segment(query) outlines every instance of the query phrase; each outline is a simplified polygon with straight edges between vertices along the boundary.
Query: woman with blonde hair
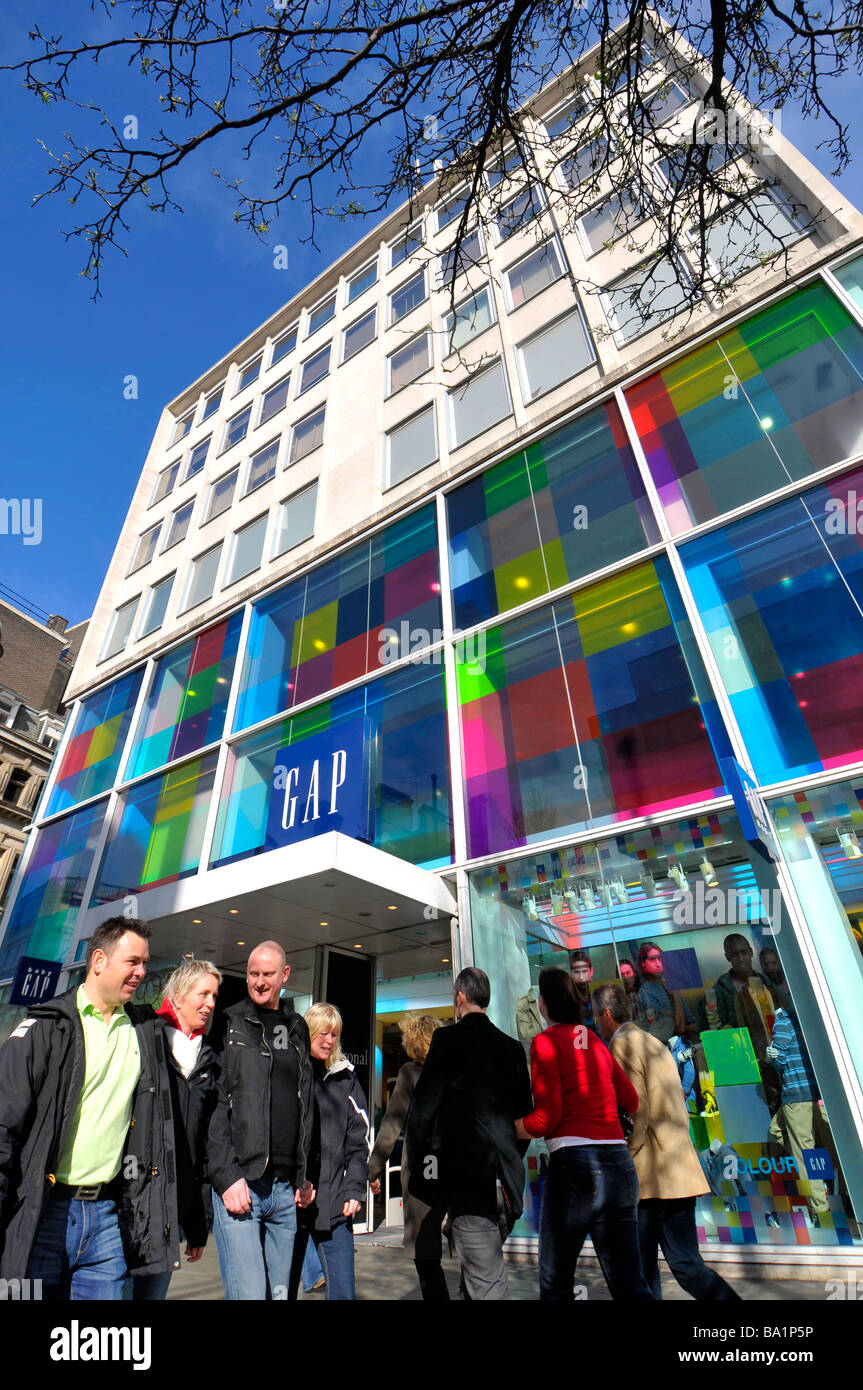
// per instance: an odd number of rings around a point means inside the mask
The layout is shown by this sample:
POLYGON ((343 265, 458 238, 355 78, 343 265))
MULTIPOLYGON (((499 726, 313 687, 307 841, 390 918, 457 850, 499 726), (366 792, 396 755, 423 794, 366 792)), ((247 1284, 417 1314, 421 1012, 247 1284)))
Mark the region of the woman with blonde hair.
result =
POLYGON ((341 1052, 340 1041, 343 1023, 339 1010, 326 1002, 313 1005, 304 1015, 309 1031, 316 1107, 315 1124, 309 1161, 309 1175, 316 1194, 312 1203, 298 1214, 298 1229, 294 1245, 289 1294, 290 1300, 297 1297, 305 1253, 309 1239, 315 1243, 325 1273, 327 1301, 349 1301, 354 1299, 354 1255, 352 1222, 366 1196, 370 1130, 367 1111, 367 1103, 352 1063, 341 1052))
MULTIPOLYGON (((435 1030, 442 1025, 442 1020, 428 1015, 407 1015, 401 1024, 402 1045, 410 1060, 401 1067, 391 1099, 382 1120, 369 1164, 368 1176, 375 1196, 380 1192, 380 1176, 406 1124, 414 1093, 435 1030)), ((427 1301, 446 1301, 450 1297, 441 1265, 441 1225, 445 1214, 442 1209, 431 1208, 410 1193, 406 1149, 403 1145, 401 1161, 401 1187, 403 1199, 404 1232, 403 1245, 406 1254, 414 1260, 423 1299, 427 1301)))
MULTIPOLYGON (((186 1243, 186 1259, 193 1263, 201 1259, 208 1236, 205 1147, 210 1118, 216 1103, 219 1065, 204 1035, 215 1005, 222 976, 213 961, 185 959, 174 971, 166 985, 164 997, 155 1015, 164 1022, 164 1040, 173 1108, 177 1170, 178 1223, 186 1243)), ((133 1279, 133 1299, 156 1302, 166 1297, 171 1271, 164 1274, 142 1275, 133 1279)))

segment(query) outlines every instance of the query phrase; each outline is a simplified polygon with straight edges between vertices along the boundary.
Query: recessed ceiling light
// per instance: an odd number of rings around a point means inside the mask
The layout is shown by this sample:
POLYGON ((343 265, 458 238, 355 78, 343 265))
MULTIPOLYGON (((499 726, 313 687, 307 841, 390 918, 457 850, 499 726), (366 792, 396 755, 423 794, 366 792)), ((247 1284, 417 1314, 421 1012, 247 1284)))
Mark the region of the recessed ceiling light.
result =
POLYGON ((192 959, 193 957, 192 953, 185 953, 185 957, 183 958, 192 959))
POLYGON ((318 926, 324 927, 328 926, 330 922, 326 921, 320 921, 318 926))
POLYGON ((354 945, 354 949, 363 949, 362 944, 360 943, 355 943, 354 945))
POLYGON ((235 943, 239 946, 243 946, 246 944, 245 940, 240 940, 235 943))
POLYGON ((195 925, 199 925, 202 924, 202 919, 192 919, 192 923, 195 925))
POLYGON ((449 958, 441 958, 441 963, 450 963, 450 962, 449 958))
POLYGON ((372 913, 365 911, 361 912, 358 912, 357 916, 364 918, 369 918, 372 913))
POLYGON ((238 909, 229 909, 229 913, 232 915, 237 915, 239 911, 238 909))
POLYGON ((336 885, 332 882, 325 882, 322 886, 326 888, 332 888, 336 885))
POLYGON ((397 910, 397 905, 388 905, 386 910, 397 910))

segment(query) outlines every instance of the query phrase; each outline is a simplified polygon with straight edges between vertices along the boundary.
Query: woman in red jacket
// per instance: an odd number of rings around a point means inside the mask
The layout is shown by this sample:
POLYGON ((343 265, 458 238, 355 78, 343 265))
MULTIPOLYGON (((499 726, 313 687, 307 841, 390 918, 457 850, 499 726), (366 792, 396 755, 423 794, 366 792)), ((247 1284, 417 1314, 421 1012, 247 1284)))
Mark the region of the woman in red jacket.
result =
POLYGON ((635 1089, 596 1034, 581 1024, 581 1007, 570 974, 558 969, 545 969, 539 978, 539 1007, 550 1026, 532 1040, 531 1062, 534 1109, 515 1125, 521 1138, 545 1138, 550 1157, 542 1201, 539 1254, 540 1298, 544 1301, 572 1301, 576 1264, 586 1237, 590 1235, 613 1299, 652 1299, 641 1271, 637 1216, 638 1186, 634 1165, 623 1136, 618 1110, 634 1113, 639 1103, 635 1089))

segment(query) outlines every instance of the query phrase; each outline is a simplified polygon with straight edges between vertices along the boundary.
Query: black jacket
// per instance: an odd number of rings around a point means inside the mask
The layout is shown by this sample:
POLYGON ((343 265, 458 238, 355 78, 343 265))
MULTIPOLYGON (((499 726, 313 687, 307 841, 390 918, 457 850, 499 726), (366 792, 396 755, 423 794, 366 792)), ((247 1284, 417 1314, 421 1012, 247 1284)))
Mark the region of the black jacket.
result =
POLYGON ((519 1218, 523 1205, 524 1171, 522 1157, 528 1146, 517 1139, 513 1121, 532 1110, 532 1095, 523 1046, 496 1028, 484 1013, 470 1012, 456 1025, 436 1030, 416 1087, 406 1131, 411 1193, 430 1205, 444 1204, 452 1215, 477 1215, 496 1221, 498 1212, 496 1182, 501 1181, 510 1227, 519 1218))
MULTIPOLYGON (((56 1168, 85 1075, 84 1036, 76 1006, 77 988, 32 1008, 0 1050, 0 1277, 24 1278, 50 1187, 45 1176, 56 1168)), ((159 1026, 149 1008, 130 1005, 125 1008, 136 1029, 141 1067, 121 1172, 123 1176, 119 1205, 120 1223, 129 1274, 160 1273, 179 1266, 174 1140, 169 1083, 159 1026)))
POLYGON ((343 1208, 346 1201, 354 1199, 363 1202, 366 1196, 370 1130, 366 1100, 352 1064, 344 1059, 326 1070, 322 1063, 314 1062, 316 1113, 308 1174, 316 1189, 316 1200, 299 1215, 302 1223, 319 1232, 328 1232, 344 1219, 343 1208))
POLYGON ((189 1076, 185 1077, 174 1057, 171 1045, 172 1025, 163 1024, 163 1033, 174 1115, 177 1164, 178 1213, 184 1239, 194 1248, 205 1247, 208 1236, 208 1219, 204 1188, 206 1180, 206 1146, 208 1127, 217 1102, 219 1063, 207 1040, 203 1038, 197 1062, 189 1076))
MULTIPOLYGON (((264 1028, 251 1001, 247 999, 227 1008, 211 1040, 221 1067, 217 1101, 209 1129, 208 1150, 209 1181, 220 1196, 240 1178, 252 1181, 264 1175, 270 1156, 270 1103, 272 1055, 266 1042, 264 1028)), ((297 1144, 298 1185, 305 1183, 314 1117, 313 1081, 306 1021, 282 1003, 280 1007, 287 1031, 286 1044, 297 1049, 299 1060, 298 1110, 300 1131, 297 1144)))

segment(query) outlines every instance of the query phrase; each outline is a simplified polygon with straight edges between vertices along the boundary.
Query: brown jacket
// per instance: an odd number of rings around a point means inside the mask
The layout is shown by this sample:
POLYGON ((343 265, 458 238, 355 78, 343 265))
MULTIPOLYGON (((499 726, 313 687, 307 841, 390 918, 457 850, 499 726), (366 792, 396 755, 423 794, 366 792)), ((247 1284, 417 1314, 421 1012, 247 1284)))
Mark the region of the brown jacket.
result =
POLYGON ((659 1198, 669 1200, 701 1195, 710 1191, 690 1135, 689 1120, 677 1067, 666 1046, 629 1021, 621 1025, 609 1043, 609 1049, 638 1092, 639 1104, 629 1145, 639 1181, 639 1200, 659 1198))

